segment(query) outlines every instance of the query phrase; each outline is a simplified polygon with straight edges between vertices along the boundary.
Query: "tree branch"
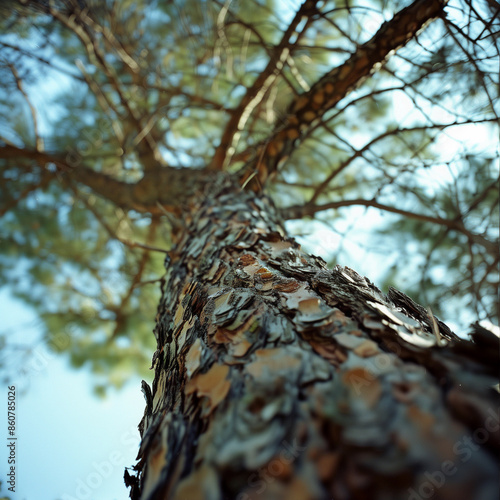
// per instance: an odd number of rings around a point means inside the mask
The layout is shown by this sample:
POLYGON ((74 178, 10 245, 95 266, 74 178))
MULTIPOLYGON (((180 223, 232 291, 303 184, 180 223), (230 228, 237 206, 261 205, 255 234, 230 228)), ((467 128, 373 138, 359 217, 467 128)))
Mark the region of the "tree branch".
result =
POLYGON ((44 189, 50 182, 52 178, 47 171, 42 171, 41 174, 40 180, 34 184, 28 186, 14 199, 10 200, 4 205, 0 207, 0 218, 4 216, 6 213, 14 208, 24 199, 32 192, 38 189, 44 189))
POLYGON ((498 243, 489 241, 481 235, 473 233, 466 228, 460 219, 445 219, 400 209, 387 205, 379 203, 374 200, 356 199, 325 203, 320 205, 307 204, 303 206, 294 206, 283 209, 282 214, 286 220, 299 219, 305 216, 312 216, 316 213, 324 210, 333 209, 350 206, 360 206, 371 207, 388 212, 397 214, 408 218, 415 219, 425 222, 429 222, 444 226, 450 229, 455 230, 463 234, 472 242, 484 247, 491 255, 498 255, 498 243))
POLYGON ((115 106, 105 93, 104 93, 99 85, 90 77, 83 64, 79 59, 75 59, 75 64, 82 74, 88 86, 95 96, 104 113, 107 115, 111 122, 112 127, 116 137, 120 145, 124 146, 124 136, 122 127, 119 119, 122 118, 115 106))
POLYGON ((182 206, 194 196, 203 193, 207 182, 217 174, 206 170, 199 170, 191 168, 158 167, 145 173, 142 179, 135 183, 129 183, 118 180, 108 175, 94 170, 82 164, 80 160, 76 163, 69 153, 65 155, 24 149, 8 144, 0 147, 0 159, 28 159, 36 161, 39 165, 54 164, 57 168, 55 172, 45 169, 54 178, 68 176, 71 180, 79 183, 89 188, 95 193, 124 209, 148 212, 154 215, 160 215, 165 211, 179 215, 182 211, 182 206))
POLYGON ((475 123, 481 123, 496 122, 496 119, 490 119, 457 121, 447 124, 436 124, 417 126, 409 128, 400 128, 390 129, 382 133, 375 137, 358 150, 354 150, 353 154, 334 169, 315 190, 309 202, 310 204, 314 204, 318 197, 323 193, 330 183, 338 174, 344 170, 356 159, 360 157, 375 144, 380 141, 394 135, 403 133, 430 130, 443 130, 447 128, 457 126, 475 123))
POLYGON ((29 58, 34 59, 38 61, 56 71, 60 72, 69 76, 72 78, 83 82, 84 80, 82 77, 54 64, 53 62, 36 55, 31 52, 6 42, 0 39, 0 46, 6 47, 19 53, 29 58))
POLYGON ((37 116, 36 110, 28 96, 26 92, 22 81, 16 69, 13 65, 9 64, 9 67, 15 79, 17 87, 20 92, 23 96, 29 108, 32 117, 36 149, 38 151, 43 151, 44 147, 44 143, 39 133, 38 121, 37 116))
POLYGON ((105 174, 90 169, 82 165, 72 166, 72 159, 70 154, 64 156, 60 154, 53 154, 46 152, 37 151, 20 148, 12 145, 0 146, 0 159, 28 159, 36 161, 39 165, 44 166, 48 164, 53 164, 58 168, 55 172, 45 169, 44 171, 48 173, 54 178, 59 176, 69 175, 72 180, 85 185, 93 191, 117 205, 123 208, 133 208, 133 191, 134 185, 117 180, 105 174))
POLYGON ((263 143, 242 175, 242 183, 247 182, 250 176, 256 178, 256 189, 263 185, 266 180, 292 152, 304 133, 311 127, 318 123, 326 112, 334 107, 342 99, 361 84, 371 73, 379 68, 390 55, 408 42, 431 21, 440 15, 447 0, 416 0, 414 3, 399 12, 388 22, 384 23, 375 35, 358 49, 348 60, 325 75, 313 85, 311 89, 292 101, 285 122, 276 129, 269 140, 263 143))
POLYGON ((214 170, 222 170, 229 162, 234 152, 239 136, 255 106, 260 102, 270 87, 274 84, 289 56, 291 51, 290 47, 298 42, 300 35, 305 32, 310 22, 309 16, 315 11, 316 1, 306 0, 299 9, 278 44, 270 54, 270 59, 266 67, 246 91, 239 104, 234 110, 222 134, 221 141, 215 152, 210 168, 214 170), (308 19, 299 33, 295 31, 304 17, 308 19))
POLYGON ((146 241, 147 244, 142 246, 143 250, 139 261, 137 270, 126 293, 121 299, 120 304, 114 308, 115 318, 115 326, 111 335, 108 340, 108 342, 112 342, 114 338, 118 335, 124 326, 127 318, 127 313, 125 312, 125 308, 129 301, 138 283, 140 283, 150 256, 149 252, 153 247, 148 246, 154 239, 156 234, 156 230, 159 222, 159 218, 152 218, 146 241))
POLYGON ((154 251, 164 253, 168 253, 168 251, 164 249, 157 247, 151 246, 147 240, 146 244, 145 244, 127 239, 120 236, 111 227, 104 219, 94 207, 92 203, 84 197, 71 185, 72 190, 75 195, 85 206, 94 216, 111 238, 116 240, 126 246, 130 248, 140 248, 147 251, 154 251))
MULTIPOLYGON (((103 71, 104 74, 117 95, 121 104, 124 108, 128 119, 138 134, 142 134, 145 128, 142 122, 141 115, 132 105, 124 94, 121 83, 113 67, 107 63, 106 59, 99 48, 97 42, 93 33, 89 33, 88 24, 88 16, 81 10, 77 10, 75 15, 69 17, 55 9, 52 5, 45 11, 62 24, 68 29, 75 33, 82 43, 86 51, 90 62, 103 71)), ((166 165, 155 140, 151 134, 146 133, 138 145, 139 152, 143 153, 141 159, 144 170, 152 169, 159 165, 166 165)), ((121 52, 118 57, 122 58, 124 54, 121 52)))

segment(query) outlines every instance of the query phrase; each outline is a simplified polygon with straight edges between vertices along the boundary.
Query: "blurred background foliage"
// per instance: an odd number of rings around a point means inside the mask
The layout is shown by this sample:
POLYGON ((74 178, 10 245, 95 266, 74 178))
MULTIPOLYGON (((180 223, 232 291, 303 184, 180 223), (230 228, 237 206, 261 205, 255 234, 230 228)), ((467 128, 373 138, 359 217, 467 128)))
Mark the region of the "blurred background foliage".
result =
MULTIPOLYGON (((290 229, 308 250, 367 275, 385 290, 392 284, 465 333, 469 323, 480 319, 497 323, 498 261, 498 187, 499 165, 498 123, 499 11, 493 0, 452 0, 446 8, 446 16, 428 27, 326 115, 288 159, 270 189, 290 229)), ((64 156, 71 166, 82 164, 126 182, 139 181, 155 147, 169 166, 199 168, 209 164, 233 110, 276 53, 280 40, 301 3, 295 0, 167 0, 163 1, 127 0, 8 0, 0 5, 0 143, 64 156)), ((97 376, 96 389, 102 393, 110 383, 118 387, 132 374, 146 372, 156 343, 152 333, 165 255, 150 248, 169 249, 175 224, 167 217, 123 210, 60 174, 55 164, 45 165, 32 158, 0 158, 0 284, 39 313, 44 340, 54 350, 68 355, 74 367, 89 365, 97 376)), ((345 2, 320 2, 305 31, 293 41, 284 66, 250 114, 239 138, 229 168, 236 171, 279 123, 293 97, 307 90, 322 74, 345 61, 408 1, 358 0, 345 2)), ((31 347, 1 331, 4 349, 23 347, 28 357, 31 347)))

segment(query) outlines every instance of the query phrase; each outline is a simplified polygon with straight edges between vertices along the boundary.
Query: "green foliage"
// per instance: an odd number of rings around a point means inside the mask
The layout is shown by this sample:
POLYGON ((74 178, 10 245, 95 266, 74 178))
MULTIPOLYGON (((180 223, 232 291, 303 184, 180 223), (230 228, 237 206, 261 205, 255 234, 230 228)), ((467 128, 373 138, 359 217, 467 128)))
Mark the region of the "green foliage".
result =
MULTIPOLYGON (((478 318, 494 321, 499 253, 492 250, 498 235, 498 147, 496 131, 498 84, 498 41, 492 36, 499 27, 498 17, 488 23, 489 3, 477 0, 472 3, 451 1, 446 22, 436 21, 325 115, 320 123, 307 132, 284 165, 270 190, 287 218, 291 207, 335 206, 316 217, 349 240, 349 228, 362 215, 362 231, 370 231, 362 246, 384 255, 383 283, 401 288, 446 319, 466 323, 478 318), (383 206, 400 210, 387 216, 373 215, 383 206), (346 202, 360 199, 363 210, 346 202)), ((6 119, 0 125, 0 145, 11 144, 33 150, 41 137, 45 152, 63 155, 71 167, 83 165, 125 182, 137 182, 152 160, 148 144, 157 144, 166 163, 179 167, 205 167, 211 160, 225 126, 245 93, 276 53, 276 48, 301 3, 260 0, 226 2, 191 0, 159 1, 16 2, 2 2, 0 21, 0 112, 6 119)), ((127 212, 72 181, 70 173, 29 158, 0 159, 0 282, 37 311, 44 324, 45 338, 53 350, 67 354, 74 366, 90 366, 99 377, 96 390, 101 393, 109 380, 119 387, 131 373, 147 367, 155 342, 151 332, 160 290, 156 281, 163 275, 162 255, 129 243, 139 243, 166 249, 171 245, 169 221, 132 211, 127 212), (58 332, 67 332, 69 340, 63 346, 51 341, 58 332)), ((307 30, 290 49, 290 55, 276 79, 251 112, 237 142, 231 170, 236 170, 285 118, 290 102, 332 68, 341 64, 377 31, 381 23, 409 2, 371 0, 351 2, 327 2, 313 14, 307 30)), ((342 242, 327 256, 370 275, 372 271, 342 242)))
MULTIPOLYGON (((495 243, 491 247, 485 247, 482 240, 476 238, 476 244, 464 234, 423 220, 402 218, 394 221, 392 225, 379 232, 391 239, 395 247, 402 247, 397 263, 386 275, 385 282, 407 290, 419 303, 431 305, 438 315, 445 317, 449 309, 472 311, 476 317, 496 318, 498 279, 498 257, 495 253, 495 243), (418 273, 412 272, 411 262, 414 258, 414 252, 410 249, 416 239, 422 246, 418 273)), ((477 233, 483 234, 493 243, 499 232, 498 176, 493 158, 477 155, 472 162, 467 158, 453 165, 458 169, 452 178, 433 193, 409 186, 408 191, 417 195, 419 204, 430 206, 444 220, 456 220, 468 227, 474 228, 477 233), (468 207, 458 212, 457 207, 468 207)))

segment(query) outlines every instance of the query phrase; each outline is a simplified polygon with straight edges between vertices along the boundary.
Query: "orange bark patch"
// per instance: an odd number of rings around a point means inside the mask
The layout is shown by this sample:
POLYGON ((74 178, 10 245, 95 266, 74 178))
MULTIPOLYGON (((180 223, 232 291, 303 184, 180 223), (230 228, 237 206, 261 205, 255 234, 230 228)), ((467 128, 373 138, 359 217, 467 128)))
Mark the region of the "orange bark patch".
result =
POLYGON ((313 95, 312 99, 315 104, 321 105, 324 101, 325 100, 323 91, 321 90, 319 91, 313 95))
POLYGON ((252 277, 258 271, 260 266, 258 262, 259 261, 254 261, 254 262, 250 264, 243 267, 243 272, 252 277))
POLYGON ((235 344, 233 344, 231 350, 231 354, 235 357, 241 357, 245 356, 252 345, 247 339, 242 339, 239 343, 235 344))
POLYGON ((331 342, 328 342, 311 340, 309 342, 311 346, 314 350, 316 352, 325 359, 332 364, 337 366, 342 363, 347 359, 347 356, 338 346, 331 342))
POLYGON ((232 295, 232 291, 227 291, 229 292, 224 293, 217 297, 216 297, 214 301, 215 309, 219 309, 222 305, 227 305, 232 295))
POLYGON ((183 324, 182 329, 178 330, 176 334, 177 342, 178 347, 181 348, 183 347, 185 342, 188 330, 192 327, 195 321, 195 317, 191 317, 191 319, 183 324))
POLYGON ((338 465, 340 457, 339 453, 330 452, 322 453, 316 461, 316 468, 318 472, 320 479, 324 481, 332 478, 338 465))
POLYGON ((191 377, 195 371, 199 368, 200 364, 201 356, 201 342, 199 337, 193 344, 190 348, 186 356, 185 364, 187 371, 189 377, 191 377))
POLYGON ((280 479, 287 479, 291 477, 293 472, 293 468, 292 464, 290 460, 284 460, 278 455, 268 462, 266 466, 262 467, 265 471, 265 475, 280 479))
POLYGON ((412 405, 408 407, 407 413, 410 419, 420 431, 424 434, 429 435, 431 432, 435 422, 435 418, 433 415, 422 410, 416 405, 412 405))
POLYGON ((248 351, 252 345, 247 339, 245 333, 246 329, 242 328, 235 332, 229 330, 224 328, 218 328, 214 336, 215 342, 221 344, 228 344, 228 349, 231 354, 236 357, 241 357, 245 355, 248 351))
POLYGON ((377 344, 371 340, 367 339, 353 350, 354 353, 363 358, 370 357, 379 353, 380 352, 377 344))
POLYGON ((331 83, 329 82, 325 84, 324 88, 325 92, 329 94, 333 92, 334 88, 334 85, 331 83))
POLYGON ((255 274, 257 274, 261 279, 266 280, 270 279, 273 277, 273 273, 268 270, 267 268, 262 267, 258 269, 255 274))
POLYGON ((240 265, 245 266, 251 265, 252 264, 256 262, 256 258, 253 255, 249 254, 243 254, 245 255, 241 255, 238 260, 240 265))
POLYGON ((149 466, 148 471, 152 471, 150 473, 154 474, 155 477, 159 477, 161 472, 163 468, 166 464, 167 449, 165 444, 162 444, 155 449, 150 453, 151 457, 148 464, 149 466))
POLYGON ((179 305, 179 306, 176 311, 174 318, 174 324, 176 324, 177 325, 182 319, 185 309, 182 305, 179 305))
POLYGON ((203 374, 199 374, 187 382, 185 390, 186 394, 191 394, 196 392, 199 397, 205 396, 210 400, 209 413, 211 413, 226 396, 230 388, 231 383, 227 378, 229 371, 229 367, 225 365, 214 364, 209 371, 203 374))
POLYGON ((311 291, 306 288, 307 284, 301 284, 299 288, 293 292, 289 294, 286 300, 286 306, 291 309, 299 309, 299 302, 309 299, 313 299, 318 300, 318 297, 311 291))
POLYGON ((220 494, 219 491, 219 480, 213 467, 203 464, 196 470, 181 481, 172 500, 204 500, 208 498, 218 498, 220 494))
POLYGON ((311 111, 307 111, 303 114, 303 118, 304 122, 308 123, 315 119, 317 115, 316 114, 315 112, 311 111))
POLYGON ((287 490, 286 495, 287 500, 302 500, 311 498, 311 489, 309 483, 299 478, 295 478, 289 485, 288 492, 287 490))
POLYGON ((293 280, 289 280, 291 281, 281 281, 275 284, 274 287, 275 290, 286 293, 291 293, 297 290, 298 290, 299 286, 298 282, 293 280))
POLYGON ((299 311, 303 314, 316 314, 321 312, 320 307, 320 299, 318 298, 309 298, 307 299, 301 300, 298 305, 298 307, 299 311))
POLYGON ((218 261, 220 262, 214 262, 214 263, 209 271, 207 275, 207 280, 209 281, 213 281, 217 282, 225 271, 226 269, 226 265, 222 262, 218 261))
POLYGON ((379 400, 382 392, 382 388, 380 383, 370 371, 360 367, 358 368, 354 368, 343 373, 342 378, 344 384, 350 391, 353 396, 362 398, 369 408, 373 408, 379 400))
MULTIPOLYGON (((166 456, 167 458, 168 447, 167 443, 168 439, 168 424, 170 420, 168 416, 162 423, 158 435, 159 439, 155 440, 147 458, 148 473, 143 488, 143 493, 148 496, 154 489, 157 485, 164 467, 167 465, 166 456)), ((183 456, 180 456, 179 465, 182 465, 183 461, 183 456)))
POLYGON ((165 371, 161 371, 158 381, 157 388, 153 398, 153 409, 156 409, 159 405, 163 398, 165 393, 165 388, 167 384, 168 378, 168 377, 165 371))

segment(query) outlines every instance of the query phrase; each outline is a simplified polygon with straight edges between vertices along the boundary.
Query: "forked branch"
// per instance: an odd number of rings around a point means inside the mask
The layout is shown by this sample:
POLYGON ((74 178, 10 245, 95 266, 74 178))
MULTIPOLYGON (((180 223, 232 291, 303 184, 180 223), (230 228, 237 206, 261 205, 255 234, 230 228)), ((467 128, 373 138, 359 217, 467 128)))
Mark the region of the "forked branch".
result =
POLYGON ((277 79, 290 55, 293 48, 307 29, 311 21, 311 15, 315 10, 316 1, 306 0, 299 9, 277 45, 270 54, 270 60, 265 68, 246 91, 239 104, 234 110, 222 134, 221 141, 215 152, 210 169, 221 170, 227 165, 235 151, 236 142, 253 110, 262 99, 277 79), (305 17, 306 21, 298 33, 297 29, 299 25, 305 17))
POLYGON ((429 22, 440 16, 447 0, 416 0, 415 2, 398 13, 389 21, 383 24, 376 34, 367 42, 360 46, 356 52, 344 63, 326 74, 313 85, 311 89, 292 101, 284 121, 257 151, 252 161, 245 170, 242 176, 242 184, 246 185, 250 178, 255 179, 252 188, 260 190, 268 177, 276 171, 281 163, 287 158, 309 129, 319 123, 326 112, 336 106, 339 101, 356 88, 374 71, 378 69, 392 53, 402 47, 418 34, 429 22))

